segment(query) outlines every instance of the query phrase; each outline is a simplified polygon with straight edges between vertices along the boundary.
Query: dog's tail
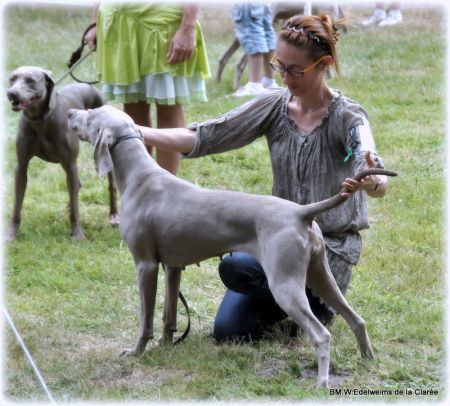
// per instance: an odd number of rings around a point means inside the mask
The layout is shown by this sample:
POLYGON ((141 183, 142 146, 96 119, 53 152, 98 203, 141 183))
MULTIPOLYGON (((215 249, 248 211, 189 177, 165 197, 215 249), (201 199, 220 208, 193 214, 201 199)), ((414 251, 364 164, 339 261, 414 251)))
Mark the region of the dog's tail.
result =
MULTIPOLYGON (((318 202, 309 204, 302 206, 304 213, 305 219, 311 223, 316 215, 323 212, 331 209, 338 206, 349 198, 342 196, 342 193, 346 191, 345 187, 339 193, 332 197, 328 199, 318 202)), ((365 177, 371 175, 382 175, 394 177, 397 176, 397 173, 392 171, 386 170, 379 168, 372 168, 357 173, 352 179, 359 181, 365 177)))

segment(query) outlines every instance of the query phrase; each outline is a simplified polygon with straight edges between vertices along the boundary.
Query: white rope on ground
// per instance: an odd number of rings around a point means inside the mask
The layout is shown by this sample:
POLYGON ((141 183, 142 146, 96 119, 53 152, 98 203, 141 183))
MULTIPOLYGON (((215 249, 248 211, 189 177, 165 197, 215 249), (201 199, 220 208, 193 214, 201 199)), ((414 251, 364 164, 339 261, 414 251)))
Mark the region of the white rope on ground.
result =
POLYGON ((13 321, 6 308, 4 306, 3 311, 5 315, 6 319, 14 334, 31 366, 33 370, 45 392, 49 400, 52 404, 56 404, 42 376, 24 342, 21 336, 15 326, 13 321))

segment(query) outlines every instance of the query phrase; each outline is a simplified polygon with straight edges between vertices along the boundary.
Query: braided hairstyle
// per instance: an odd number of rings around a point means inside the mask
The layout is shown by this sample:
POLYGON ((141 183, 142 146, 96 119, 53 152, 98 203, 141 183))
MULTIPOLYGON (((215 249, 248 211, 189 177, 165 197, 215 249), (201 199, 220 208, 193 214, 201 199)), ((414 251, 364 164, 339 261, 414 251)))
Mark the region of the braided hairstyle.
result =
POLYGON ((336 44, 339 39, 338 24, 344 24, 343 20, 334 21, 328 14, 321 14, 318 16, 314 15, 310 16, 299 15, 289 18, 283 25, 279 34, 279 38, 284 40, 293 45, 299 48, 308 50, 311 58, 314 61, 325 55, 330 55, 333 59, 333 65, 338 75, 342 75, 341 74, 336 48, 336 44))

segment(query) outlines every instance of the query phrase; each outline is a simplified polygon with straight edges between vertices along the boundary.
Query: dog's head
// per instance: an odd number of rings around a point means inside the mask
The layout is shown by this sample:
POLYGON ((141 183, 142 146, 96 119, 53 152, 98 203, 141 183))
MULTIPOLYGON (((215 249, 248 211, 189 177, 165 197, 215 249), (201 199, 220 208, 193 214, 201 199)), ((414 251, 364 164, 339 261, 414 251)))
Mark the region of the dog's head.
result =
POLYGON ((129 116, 120 110, 108 105, 90 110, 83 110, 71 109, 68 113, 68 127, 74 133, 83 141, 89 141, 94 147, 94 158, 96 170, 99 176, 103 176, 110 172, 113 168, 113 162, 111 156, 110 150, 116 143, 118 138, 126 134, 133 134, 137 132, 134 122, 129 116))
POLYGON ((7 96, 10 102, 13 111, 19 111, 28 109, 45 100, 48 96, 52 94, 54 86, 54 82, 51 72, 42 68, 33 66, 23 66, 14 70, 9 77, 10 86, 7 92, 7 96))

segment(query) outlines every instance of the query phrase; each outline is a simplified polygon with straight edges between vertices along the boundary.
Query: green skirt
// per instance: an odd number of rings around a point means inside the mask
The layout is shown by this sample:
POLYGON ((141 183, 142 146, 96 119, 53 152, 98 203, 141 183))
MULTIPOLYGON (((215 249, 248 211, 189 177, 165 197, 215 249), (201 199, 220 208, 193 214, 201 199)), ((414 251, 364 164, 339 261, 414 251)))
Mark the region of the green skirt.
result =
MULTIPOLYGON (((150 94, 137 95, 133 93, 137 84, 154 77, 170 77, 177 81, 186 80, 190 84, 184 88, 195 89, 205 89, 197 82, 202 81, 209 77, 210 73, 202 31, 198 21, 195 34, 196 46, 193 56, 186 62, 175 65, 167 64, 167 55, 171 39, 181 24, 182 14, 182 9, 174 4, 170 6, 144 3, 130 3, 102 2, 99 10, 97 24, 97 64, 98 78, 103 82, 106 89, 121 88, 120 102, 133 102, 137 99, 154 99, 154 95, 150 94)), ((189 99, 189 95, 172 94, 169 89, 166 102, 173 98, 189 99)), ((196 95, 196 99, 207 98, 196 95)), ((112 93, 109 89, 106 94, 112 93)))

